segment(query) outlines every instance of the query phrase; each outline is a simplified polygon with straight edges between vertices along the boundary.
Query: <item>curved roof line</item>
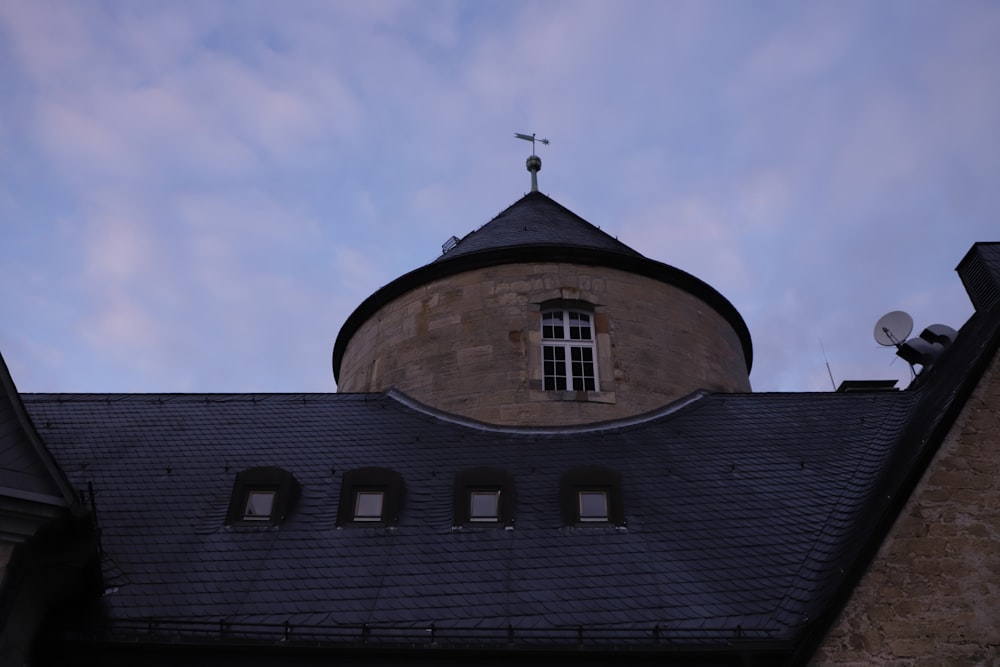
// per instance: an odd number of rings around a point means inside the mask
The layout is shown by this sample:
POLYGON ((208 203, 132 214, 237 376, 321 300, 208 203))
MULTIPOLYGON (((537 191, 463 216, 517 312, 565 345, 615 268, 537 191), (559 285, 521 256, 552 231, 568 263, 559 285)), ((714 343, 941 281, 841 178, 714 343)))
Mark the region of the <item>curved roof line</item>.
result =
POLYGON ((673 414, 695 403, 710 393, 705 390, 697 390, 687 395, 651 411, 628 417, 593 423, 541 427, 535 426, 512 426, 488 423, 466 417, 429 406, 413 398, 396 388, 391 388, 385 395, 410 409, 427 415, 445 422, 468 428, 487 432, 524 435, 567 435, 618 430, 628 427, 652 422, 673 414))
POLYGON ((613 268, 648 277, 681 289, 700 299, 726 319, 739 337, 749 373, 752 367, 752 342, 748 327, 736 308, 716 290, 703 281, 677 268, 640 256, 628 256, 603 250, 553 245, 514 247, 461 255, 447 261, 434 262, 407 273, 379 289, 359 305, 346 320, 335 342, 333 353, 333 367, 335 379, 339 379, 339 370, 348 343, 360 326, 380 308, 404 293, 434 280, 475 269, 507 264, 546 262, 561 262, 613 268))

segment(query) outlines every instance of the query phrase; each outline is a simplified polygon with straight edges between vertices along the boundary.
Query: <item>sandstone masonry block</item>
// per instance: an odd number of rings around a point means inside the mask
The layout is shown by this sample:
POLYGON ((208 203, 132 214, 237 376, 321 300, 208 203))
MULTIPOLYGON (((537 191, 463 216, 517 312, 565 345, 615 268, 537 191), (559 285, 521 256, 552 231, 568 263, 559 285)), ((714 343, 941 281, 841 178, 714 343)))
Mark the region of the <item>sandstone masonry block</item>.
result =
POLYGON ((994 359, 894 526, 875 559, 815 657, 813 665, 1000 665, 1000 416, 994 407, 1000 403, 1000 361, 994 359))
POLYGON ((610 268, 538 263, 477 269, 440 279, 405 294, 384 306, 357 329, 347 346, 340 366, 339 391, 379 391, 396 388, 433 407, 481 420, 507 424, 573 424, 620 418, 654 409, 699 389, 742 392, 751 390, 739 336, 722 316, 689 293, 659 281, 610 268), (541 392, 540 304, 555 299, 581 300, 594 305, 600 391, 589 395, 541 392), (489 394, 491 406, 505 406, 501 411, 467 400, 470 395, 489 394), (430 380, 427 376, 447 377, 447 383, 430 380))

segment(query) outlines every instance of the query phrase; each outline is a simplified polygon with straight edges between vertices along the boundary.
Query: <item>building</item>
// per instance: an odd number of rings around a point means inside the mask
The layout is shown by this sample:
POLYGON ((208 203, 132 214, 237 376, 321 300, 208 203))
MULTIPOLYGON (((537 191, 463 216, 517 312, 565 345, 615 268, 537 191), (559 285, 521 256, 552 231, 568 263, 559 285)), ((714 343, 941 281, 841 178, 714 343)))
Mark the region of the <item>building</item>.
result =
POLYGON ((0 600, 2 664, 64 665, 301 664, 540 663, 567 657, 580 664, 634 663, 732 665, 917 663, 986 664, 1000 660, 995 628, 1000 627, 1000 417, 1000 243, 976 243, 957 269, 977 310, 958 332, 931 328, 900 348, 922 371, 905 391, 861 381, 827 393, 752 393, 752 339, 741 316, 723 296, 693 276, 639 254, 534 189, 477 231, 450 241, 441 257, 379 289, 349 317, 333 347, 337 394, 20 394, 5 367, 0 367, 0 514, 5 565, 0 600))

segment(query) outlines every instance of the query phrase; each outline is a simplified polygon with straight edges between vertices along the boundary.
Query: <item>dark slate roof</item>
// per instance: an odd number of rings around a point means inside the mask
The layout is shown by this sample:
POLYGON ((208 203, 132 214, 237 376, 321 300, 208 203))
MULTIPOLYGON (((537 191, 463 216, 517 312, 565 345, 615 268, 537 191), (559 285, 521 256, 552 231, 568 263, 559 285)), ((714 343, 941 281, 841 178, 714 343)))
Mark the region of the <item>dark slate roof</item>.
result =
POLYGON ((614 238, 539 191, 527 194, 480 228, 463 237, 453 248, 440 256, 436 261, 445 261, 465 254, 509 248, 528 246, 546 246, 575 247, 602 250, 634 257, 643 257, 640 253, 614 238))
POLYGON ((749 373, 752 367, 753 353, 750 333, 741 315, 725 297, 705 282, 677 268, 645 257, 540 192, 532 192, 523 197, 480 228, 464 237, 456 246, 432 262, 399 277, 381 288, 362 302, 345 321, 334 344, 332 363, 334 377, 339 380, 340 365, 347 346, 359 327, 383 306, 403 294, 433 281, 462 272, 493 266, 521 263, 562 262, 584 265, 608 266, 654 279, 681 289, 700 299, 727 320, 740 340, 749 373))
POLYGON ((652 644, 657 625, 665 640, 728 645, 736 639, 790 641, 829 601, 858 548, 853 540, 917 402, 918 391, 839 394, 701 394, 645 419, 587 428, 518 430, 459 423, 387 394, 149 395, 24 394, 24 403, 57 461, 77 488, 92 487, 104 552, 108 592, 84 618, 107 617, 112 624, 134 622, 146 633, 147 617, 187 623, 186 630, 243 634, 290 632, 330 639, 339 631, 357 639, 365 624, 374 639, 408 628, 422 642, 432 622, 439 641, 478 634, 503 643, 509 625, 519 641, 570 641, 617 635, 616 642, 652 644), (385 466, 402 473, 407 487, 404 508, 397 528, 336 528, 335 523, 342 472, 363 466, 385 466), (575 466, 605 465, 621 472, 627 528, 561 526, 557 491, 561 474, 575 466), (277 527, 228 527, 224 524, 235 473, 254 466, 279 466, 292 472, 302 487, 301 498, 285 523, 277 527), (454 473, 474 466, 500 466, 512 473, 516 483, 516 528, 452 528, 454 473))

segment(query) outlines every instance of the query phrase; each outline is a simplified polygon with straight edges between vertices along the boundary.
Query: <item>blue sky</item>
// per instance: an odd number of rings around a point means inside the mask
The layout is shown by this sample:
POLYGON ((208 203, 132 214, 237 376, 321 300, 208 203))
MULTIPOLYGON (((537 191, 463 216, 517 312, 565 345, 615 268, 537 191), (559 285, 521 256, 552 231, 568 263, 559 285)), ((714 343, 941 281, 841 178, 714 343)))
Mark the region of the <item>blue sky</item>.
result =
POLYGON ((693 273, 723 293, 743 314, 755 342, 754 390, 829 390, 824 350, 835 379, 909 378, 909 367, 872 339, 873 324, 885 311, 906 309, 919 329, 936 322, 958 328, 973 310, 953 269, 974 241, 1000 240, 1000 3, 951 0, 796 2, 741 1, 457 2, 185 2, 0 0, 0 349, 20 390, 102 392, 333 391, 330 357, 337 331, 353 308, 384 283, 435 258, 446 238, 471 232, 523 195, 531 185, 523 164, 531 148, 512 133, 535 132, 553 141, 540 149, 540 190, 648 256, 693 273))

